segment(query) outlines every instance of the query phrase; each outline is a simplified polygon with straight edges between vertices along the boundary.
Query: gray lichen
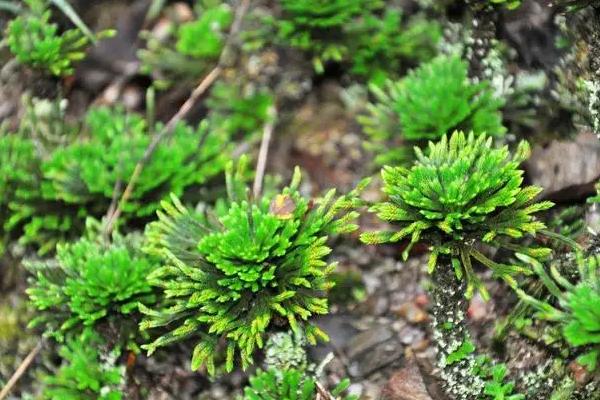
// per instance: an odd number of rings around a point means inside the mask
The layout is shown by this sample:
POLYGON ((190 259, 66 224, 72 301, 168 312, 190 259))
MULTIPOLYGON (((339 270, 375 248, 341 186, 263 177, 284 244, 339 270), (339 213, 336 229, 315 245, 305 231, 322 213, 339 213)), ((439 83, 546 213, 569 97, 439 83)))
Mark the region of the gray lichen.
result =
POLYGON ((432 310, 432 318, 433 336, 438 352, 438 366, 440 371, 439 375, 443 379, 445 391, 454 399, 461 400, 471 400, 478 399, 482 393, 485 383, 480 377, 473 373, 476 363, 476 358, 474 353, 465 354, 461 359, 455 362, 449 363, 448 358, 459 349, 471 337, 465 320, 465 314, 468 304, 464 296, 465 284, 457 279, 452 268, 449 264, 447 265, 439 265, 432 274, 433 287, 432 292, 433 303, 432 310))

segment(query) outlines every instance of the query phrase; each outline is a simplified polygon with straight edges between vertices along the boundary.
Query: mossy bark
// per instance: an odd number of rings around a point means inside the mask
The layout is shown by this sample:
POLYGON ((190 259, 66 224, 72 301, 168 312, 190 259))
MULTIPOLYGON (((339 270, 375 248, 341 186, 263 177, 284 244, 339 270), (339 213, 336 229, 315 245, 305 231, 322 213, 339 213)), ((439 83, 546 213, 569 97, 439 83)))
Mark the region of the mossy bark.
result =
POLYGON ((495 9, 487 2, 479 0, 466 0, 472 14, 472 37, 466 50, 467 52, 466 57, 469 63, 469 76, 473 79, 480 80, 484 78, 486 66, 485 61, 488 56, 494 40, 496 36, 496 26, 497 14, 495 9))
POLYGON ((465 283, 457 279, 449 260, 443 262, 439 262, 432 274, 433 287, 431 293, 433 302, 432 307, 432 321, 433 333, 438 353, 438 366, 440 370, 440 375, 444 382, 444 389, 451 398, 459 400, 469 400, 478 399, 482 392, 484 384, 483 380, 474 373, 475 361, 475 354, 470 352, 458 360, 450 362, 465 343, 471 343, 471 336, 465 319, 468 303, 464 296, 465 290, 465 283))

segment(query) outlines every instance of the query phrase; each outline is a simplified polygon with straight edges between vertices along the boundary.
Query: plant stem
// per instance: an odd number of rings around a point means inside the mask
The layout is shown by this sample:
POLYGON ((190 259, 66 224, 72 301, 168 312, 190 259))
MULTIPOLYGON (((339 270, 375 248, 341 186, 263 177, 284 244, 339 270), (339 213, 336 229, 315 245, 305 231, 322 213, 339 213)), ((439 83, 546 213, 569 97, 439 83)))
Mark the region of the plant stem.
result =
POLYGON ((475 354, 469 354, 460 360, 447 365, 446 361, 450 355, 460 348, 465 342, 470 341, 471 336, 465 320, 468 303, 464 295, 465 291, 465 283, 457 279, 450 262, 447 258, 438 258, 438 264, 431 276, 433 286, 431 293, 433 302, 432 309, 433 322, 432 323, 434 340, 437 346, 440 374, 444 382, 444 387, 448 395, 457 400, 473 400, 478 399, 482 391, 484 383, 472 370, 475 365, 475 354))
POLYGON ((485 72, 485 65, 484 61, 488 55, 492 45, 492 41, 496 38, 496 20, 497 16, 494 7, 486 1, 476 0, 466 0, 472 12, 472 36, 470 46, 468 46, 466 57, 469 62, 469 78, 480 80, 484 78, 485 72))

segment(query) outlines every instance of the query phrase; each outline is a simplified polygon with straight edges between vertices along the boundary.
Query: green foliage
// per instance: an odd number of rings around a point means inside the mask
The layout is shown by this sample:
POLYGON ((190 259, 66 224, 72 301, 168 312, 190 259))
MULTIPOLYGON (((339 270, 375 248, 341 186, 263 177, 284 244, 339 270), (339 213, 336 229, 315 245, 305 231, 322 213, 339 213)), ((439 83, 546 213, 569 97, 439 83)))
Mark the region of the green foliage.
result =
POLYGON ((331 286, 328 276, 334 267, 323 259, 331 250, 326 244, 328 234, 351 232, 357 228, 351 221, 359 215, 348 210, 357 205, 356 191, 336 199, 334 191, 330 191, 314 205, 299 194, 300 172, 296 170, 291 185, 275 196, 264 196, 254 201, 247 200, 245 185, 239 179, 244 176, 244 161, 234 178, 230 167, 228 174, 230 205, 217 208, 214 215, 195 214, 183 207, 175 196, 171 202, 164 202, 158 221, 150 225, 147 233, 150 243, 148 251, 163 257, 165 264, 149 276, 149 281, 164 290, 165 300, 157 310, 141 308, 148 318, 142 322, 141 329, 165 327, 170 331, 144 347, 151 353, 159 347, 192 336, 201 337, 192 355, 192 370, 205 364, 211 374, 215 374, 215 361, 220 355, 219 342, 226 347, 226 371, 232 371, 235 355, 239 353, 243 367, 250 365, 255 348, 262 348, 267 331, 275 323, 279 326, 286 323, 295 331, 302 331, 312 344, 319 338, 326 339, 325 333, 306 321, 311 315, 325 314, 328 310, 325 293, 331 286))
POLYGON ((462 360, 466 358, 475 351, 475 346, 469 338, 465 338, 461 345, 453 352, 449 354, 446 358, 446 365, 451 365, 462 360))
MULTIPOLYGON (((312 400, 316 398, 318 393, 315 378, 307 376, 302 371, 295 369, 278 370, 272 369, 265 371, 258 371, 254 376, 250 378, 250 383, 244 390, 243 400, 312 400)), ((357 396, 346 396, 340 395, 346 390, 351 383, 347 380, 343 380, 331 393, 334 399, 339 400, 356 400, 357 396)))
MULTIPOLYGON (((134 114, 127 114, 118 109, 98 108, 90 110, 86 120, 87 140, 81 140, 55 151, 50 159, 44 163, 43 170, 46 181, 42 188, 45 197, 60 199, 68 203, 88 204, 98 203, 100 211, 105 211, 110 203, 118 180, 127 181, 132 174, 136 165, 142 158, 151 140, 150 129, 142 117, 134 114)), ((146 165, 124 210, 126 215, 142 217, 155 213, 161 199, 171 192, 180 197, 186 188, 192 185, 202 184, 223 170, 226 160, 226 155, 222 153, 226 137, 208 134, 206 125, 202 124, 196 129, 180 123, 175 129, 170 138, 159 145, 146 165)), ((161 130, 160 124, 154 130, 161 130)))
POLYGON ((501 5, 509 9, 514 9, 518 8, 521 4, 521 0, 490 0, 491 3, 495 5, 501 5))
POLYGON ((193 21, 182 23, 174 19, 170 21, 169 31, 163 36, 155 36, 150 32, 143 32, 141 36, 146 40, 146 48, 141 50, 138 55, 142 64, 142 71, 152 75, 155 79, 154 84, 160 88, 168 87, 175 81, 183 79, 196 79, 216 63, 224 47, 227 33, 233 18, 233 13, 230 7, 225 3, 204 1, 197 9, 196 17, 193 21))
POLYGON ((93 326, 103 320, 119 317, 121 327, 125 328, 126 320, 131 319, 130 314, 137 311, 139 303, 151 304, 155 299, 151 286, 146 280, 146 276, 154 269, 152 260, 140 253, 141 241, 132 236, 124 237, 114 234, 112 242, 108 244, 102 236, 92 232, 88 237, 84 237, 75 242, 57 246, 57 256, 50 261, 32 262, 27 266, 33 273, 27 293, 33 305, 38 311, 40 315, 32 320, 31 326, 44 325, 46 335, 63 341, 65 333, 72 329, 79 330, 83 326, 93 326))
MULTIPOLYGON (((70 29, 60 34, 56 24, 50 22, 51 14, 50 10, 46 10, 44 3, 37 0, 27 0, 28 9, 11 21, 8 25, 6 34, 9 47, 19 62, 38 68, 46 69, 56 76, 69 75, 73 73, 73 64, 85 57, 85 49, 89 43, 89 38, 78 29, 70 29)), ((110 36, 113 32, 105 31, 100 36, 110 36)))
POLYGON ((23 138, 19 135, 15 134, 2 134, 0 137, 0 222, 3 227, 3 241, 0 245, 0 254, 4 252, 4 243, 8 238, 8 232, 11 230, 8 221, 11 213, 9 209, 9 204, 15 200, 17 191, 20 187, 30 185, 34 177, 33 173, 38 162, 35 147, 32 141, 23 138))
POLYGON ((600 255, 592 255, 585 257, 579 253, 576 258, 577 277, 574 283, 558 271, 557 262, 551 262, 548 270, 538 261, 524 255, 519 256, 530 263, 551 295, 551 300, 537 299, 521 290, 518 291, 520 297, 528 304, 536 309, 536 318, 558 324, 565 340, 579 354, 578 362, 592 372, 597 368, 600 358, 600 255))
POLYGON ((224 45, 224 38, 226 31, 231 24, 233 15, 231 9, 225 4, 220 4, 219 6, 207 9, 201 14, 197 20, 183 24, 178 28, 176 48, 182 54, 198 58, 209 58, 214 59, 218 58, 224 45))
POLYGON ((123 394, 120 389, 124 379, 124 369, 114 365, 115 354, 109 356, 104 360, 101 351, 104 342, 92 329, 87 329, 80 335, 67 341, 59 350, 59 354, 63 360, 63 364, 54 376, 48 376, 43 379, 45 385, 42 396, 43 400, 119 400, 123 398, 123 394))
POLYGON ((223 130, 227 137, 238 138, 242 137, 249 138, 261 131, 266 121, 270 118, 269 111, 274 101, 272 95, 265 90, 247 90, 242 85, 219 81, 213 86, 210 96, 205 103, 210 110, 207 118, 209 122, 210 129, 223 130))
MULTIPOLYGON (((123 187, 132 175, 137 163, 142 159, 155 131, 162 129, 161 123, 151 128, 140 115, 126 113, 119 108, 92 108, 87 115, 79 136, 73 141, 62 146, 51 149, 48 158, 38 161, 39 167, 27 184, 20 186, 16 192, 14 201, 10 203, 11 215, 8 224, 12 230, 22 226, 23 234, 20 243, 36 245, 42 254, 53 250, 56 244, 82 232, 85 218, 89 216, 99 219, 103 216, 113 200, 115 188, 123 187)), ((144 167, 128 202, 124 206, 120 223, 127 223, 149 217, 158 209, 161 200, 170 193, 180 196, 193 189, 205 184, 224 169, 229 150, 228 132, 221 130, 208 131, 207 123, 201 123, 196 130, 182 123, 176 127, 171 135, 160 143, 144 167)))
POLYGON ((596 195, 593 196, 588 198, 587 201, 589 203, 600 203, 600 181, 595 184, 596 195))
POLYGON ((412 17, 405 22, 401 10, 387 8, 382 16, 370 13, 365 15, 349 26, 348 31, 352 66, 350 71, 354 74, 365 77, 376 83, 382 83, 388 75, 394 76, 400 72, 406 62, 410 65, 428 61, 436 55, 436 47, 441 38, 441 26, 436 22, 427 20, 421 17, 412 17))
POLYGON ((503 136, 506 130, 503 126, 500 110, 504 102, 495 98, 489 82, 471 83, 468 78, 466 63, 455 56, 440 56, 412 71, 404 78, 398 81, 388 80, 383 88, 375 85, 369 85, 376 101, 367 105, 367 114, 359 117, 359 121, 370 138, 369 145, 376 155, 376 162, 381 165, 388 164, 405 163, 411 161, 410 146, 415 145, 424 145, 426 140, 436 140, 456 130, 472 131, 479 135, 485 133, 491 136, 503 136))
POLYGON ((477 364, 473 372, 485 380, 484 393, 484 398, 491 400, 524 400, 525 396, 521 394, 514 394, 514 382, 505 382, 508 373, 506 364, 493 364, 490 358, 486 356, 481 356, 477 358, 477 364))
POLYGON ((421 241, 433 246, 428 268, 433 272, 439 255, 450 256, 458 279, 465 278, 467 282, 467 298, 477 289, 487 298, 487 292, 473 271, 471 257, 492 269, 496 277, 504 278, 511 286, 516 286, 513 275, 519 272, 529 272, 524 266, 499 264, 489 259, 474 247, 482 243, 535 256, 548 255, 549 249, 539 248, 525 248, 511 242, 528 234, 533 234, 545 228, 543 223, 535 219, 534 214, 553 206, 550 202, 535 203, 534 199, 541 189, 533 186, 522 188, 523 172, 518 166, 529 155, 529 147, 525 141, 520 143, 514 156, 510 156, 507 147, 493 149, 491 139, 485 135, 477 136, 456 131, 449 139, 445 136, 437 143, 430 142, 427 154, 415 147, 417 161, 411 168, 385 166, 382 171, 383 189, 389 200, 373 205, 370 210, 383 220, 397 227, 397 231, 368 232, 361 235, 363 243, 372 244, 394 242, 410 237, 410 244, 404 253, 405 259, 412 245, 421 241))
POLYGON ((313 61, 316 71, 323 72, 323 62, 334 61, 341 61, 348 52, 348 41, 345 31, 345 27, 351 24, 355 19, 364 15, 372 10, 382 7, 382 2, 378 0, 280 0, 283 13, 282 17, 276 20, 279 40, 293 47, 309 52, 314 56, 313 61))

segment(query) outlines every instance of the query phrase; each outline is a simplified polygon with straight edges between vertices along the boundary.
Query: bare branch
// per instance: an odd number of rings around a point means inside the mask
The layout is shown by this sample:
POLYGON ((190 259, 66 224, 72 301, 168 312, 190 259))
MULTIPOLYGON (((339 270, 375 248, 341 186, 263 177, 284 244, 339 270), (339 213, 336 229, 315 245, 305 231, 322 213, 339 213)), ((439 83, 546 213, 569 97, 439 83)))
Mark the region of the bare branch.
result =
POLYGON ((36 345, 29 353, 17 368, 7 383, 4 387, 0 392, 0 400, 5 399, 12 389, 28 368, 42 348, 43 342, 45 340, 41 339, 36 345))
POLYGON ((277 110, 275 106, 271 106, 269 110, 267 120, 264 126, 262 138, 257 162, 255 178, 253 188, 253 193, 255 200, 259 197, 262 191, 262 188, 268 155, 269 147, 276 122, 277 116, 277 110))

